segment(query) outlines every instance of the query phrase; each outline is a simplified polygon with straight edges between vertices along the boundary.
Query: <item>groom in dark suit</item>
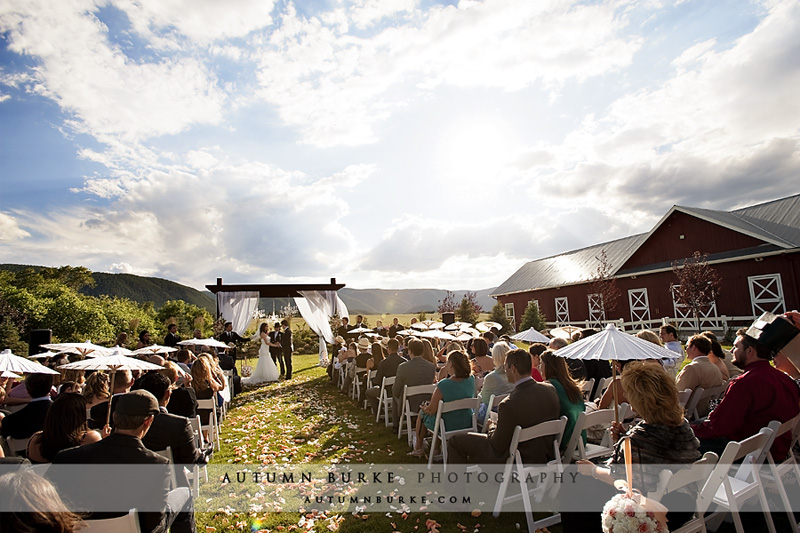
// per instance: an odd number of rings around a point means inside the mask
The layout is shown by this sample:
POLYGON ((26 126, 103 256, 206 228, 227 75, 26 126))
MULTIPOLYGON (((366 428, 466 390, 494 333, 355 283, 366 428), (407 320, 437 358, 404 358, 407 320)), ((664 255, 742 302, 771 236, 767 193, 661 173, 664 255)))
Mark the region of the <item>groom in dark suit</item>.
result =
POLYGON ((292 361, 292 353, 293 349, 292 344, 292 332, 288 320, 284 319, 281 322, 283 329, 280 340, 284 364, 286 370, 285 379, 291 379, 293 370, 292 361))
POLYGON ((268 333, 270 342, 277 346, 270 346, 269 351, 274 363, 280 367, 280 376, 286 376, 283 354, 282 347, 280 346, 282 334, 281 329, 281 324, 277 322, 274 325, 274 330, 268 333))

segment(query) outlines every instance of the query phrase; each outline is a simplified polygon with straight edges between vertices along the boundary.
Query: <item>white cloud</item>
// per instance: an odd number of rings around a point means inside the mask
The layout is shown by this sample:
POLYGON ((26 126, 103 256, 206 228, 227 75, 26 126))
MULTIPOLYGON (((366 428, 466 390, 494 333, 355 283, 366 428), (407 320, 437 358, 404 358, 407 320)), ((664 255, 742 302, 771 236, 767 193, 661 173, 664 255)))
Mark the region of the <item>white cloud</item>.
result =
POLYGON ((568 80, 582 81, 620 68, 628 64, 640 44, 639 39, 621 36, 627 22, 616 4, 591 6, 578 3, 520 1, 461 3, 458 8, 452 6, 431 8, 424 13, 415 12, 408 23, 397 23, 368 38, 355 37, 339 19, 326 24, 325 18, 301 18, 290 4, 282 15, 279 27, 269 35, 266 48, 256 51, 259 64, 258 78, 262 88, 261 96, 276 107, 282 119, 302 133, 304 142, 322 146, 365 144, 376 141, 374 127, 416 97, 413 92, 427 91, 443 84, 458 87, 488 87, 514 91, 539 83, 555 89, 568 80))
POLYGON ((0 242, 12 242, 29 236, 30 234, 19 226, 18 221, 10 215, 6 213, 0 212, 0 242))
POLYGON ((128 15, 136 31, 150 39, 154 39, 153 30, 171 29, 197 43, 203 43, 223 39, 242 37, 258 29, 269 26, 272 22, 271 13, 275 3, 270 0, 227 0, 223 2, 215 0, 114 0, 114 4, 128 15))
POLYGON ((12 3, 0 16, 0 31, 6 32, 10 51, 35 58, 39 65, 32 73, 33 82, 27 85, 28 90, 53 99, 67 113, 73 117, 69 124, 77 131, 91 135, 105 142, 122 139, 128 142, 161 135, 180 133, 195 124, 214 124, 220 121, 226 97, 216 85, 216 78, 196 59, 177 57, 151 62, 133 59, 108 41, 108 28, 94 15, 99 5, 92 1, 70 0, 51 2, 25 0, 12 3))

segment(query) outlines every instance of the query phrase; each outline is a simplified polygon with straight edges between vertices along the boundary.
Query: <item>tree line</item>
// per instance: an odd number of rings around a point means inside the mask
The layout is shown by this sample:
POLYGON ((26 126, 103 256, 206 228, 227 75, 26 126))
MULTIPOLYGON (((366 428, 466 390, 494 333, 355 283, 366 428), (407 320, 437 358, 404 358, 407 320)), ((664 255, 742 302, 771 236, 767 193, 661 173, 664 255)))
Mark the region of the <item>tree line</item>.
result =
POLYGON ((10 348, 17 354, 27 354, 30 331, 38 329, 52 329, 53 342, 82 342, 88 340, 98 344, 111 346, 120 332, 127 332, 131 338, 136 338, 143 329, 149 331, 155 342, 165 335, 167 324, 176 323, 183 338, 191 337, 193 329, 200 329, 204 336, 211 336, 214 318, 207 309, 179 300, 168 300, 158 308, 151 302, 139 303, 127 298, 85 295, 81 290, 95 285, 91 270, 84 267, 63 266, 58 268, 26 268, 16 271, 0 270, 0 348, 10 348))

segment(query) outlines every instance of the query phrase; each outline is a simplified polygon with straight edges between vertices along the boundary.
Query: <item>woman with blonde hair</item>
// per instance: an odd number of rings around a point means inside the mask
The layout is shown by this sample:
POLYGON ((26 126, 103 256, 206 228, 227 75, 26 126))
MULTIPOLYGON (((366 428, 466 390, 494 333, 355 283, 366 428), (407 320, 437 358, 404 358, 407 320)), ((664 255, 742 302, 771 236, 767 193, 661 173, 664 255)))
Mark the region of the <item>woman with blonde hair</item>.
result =
POLYGON ((421 340, 423 344, 423 349, 422 358, 427 361, 435 365, 437 364, 437 360, 434 354, 432 343, 427 339, 424 338, 419 340, 421 340))
POLYGON ((110 395, 109 382, 108 375, 100 372, 94 372, 87 377, 83 387, 82 394, 87 403, 87 411, 96 405, 107 401, 110 395))
MULTIPOLYGON (((213 371, 209 362, 209 358, 204 355, 199 357, 192 366, 191 370, 192 380, 191 385, 196 394, 196 399, 211 399, 218 391, 222 390, 222 387, 214 375, 213 371)), ((197 412, 201 419, 201 423, 205 425, 209 423, 210 409, 198 409, 197 412)))
POLYGON ((654 332, 650 330, 645 329, 636 333, 636 337, 637 337, 660 346, 663 346, 663 343, 659 335, 654 332))
MULTIPOLYGON (((559 399, 560 407, 560 415, 568 417, 561 443, 561 450, 565 448, 571 437, 579 414, 585 410, 584 398, 579 384, 573 379, 565 359, 556 355, 552 350, 546 350, 541 355, 541 365, 540 370, 544 379, 554 386, 559 399)), ((582 440, 586 443, 586 433, 585 430, 582 434, 582 440)))
POLYGON ((478 416, 479 423, 482 423, 485 418, 489 401, 492 395, 498 395, 509 394, 514 388, 514 383, 509 383, 505 368, 505 364, 506 356, 511 349, 507 343, 503 342, 497 342, 492 349, 492 357, 494 365, 494 370, 487 374, 483 381, 479 396, 481 400, 478 416))

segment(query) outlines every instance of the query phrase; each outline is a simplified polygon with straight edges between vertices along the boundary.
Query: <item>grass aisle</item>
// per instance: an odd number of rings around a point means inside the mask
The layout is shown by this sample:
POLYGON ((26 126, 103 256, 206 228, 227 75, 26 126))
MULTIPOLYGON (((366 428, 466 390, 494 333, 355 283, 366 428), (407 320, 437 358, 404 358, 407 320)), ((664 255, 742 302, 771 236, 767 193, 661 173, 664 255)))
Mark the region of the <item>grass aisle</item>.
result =
MULTIPOLYGON (((398 464, 420 462, 405 455, 408 450, 405 439, 399 441, 389 428, 375 424, 374 418, 330 385, 325 369, 316 366, 318 359, 316 355, 294 356, 295 375, 289 383, 282 381, 246 391, 234 400, 222 427, 222 450, 215 453, 212 465, 239 467, 250 464, 355 463, 398 464)), ((249 512, 227 508, 214 513, 197 513, 198 531, 331 531, 354 532, 394 531, 413 533, 432 531, 476 532, 527 530, 522 513, 505 513, 497 520, 487 512, 475 517, 468 513, 385 513, 326 515, 310 516, 295 512, 268 512, 262 509, 249 512)), ((201 485, 201 502, 206 496, 201 485)), ((208 487, 217 483, 209 479, 208 487)))

